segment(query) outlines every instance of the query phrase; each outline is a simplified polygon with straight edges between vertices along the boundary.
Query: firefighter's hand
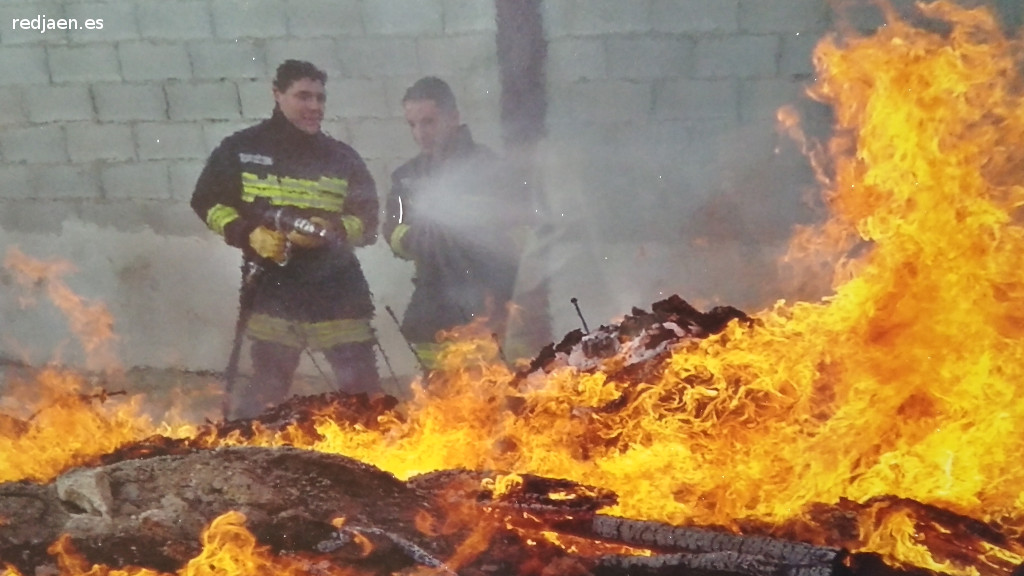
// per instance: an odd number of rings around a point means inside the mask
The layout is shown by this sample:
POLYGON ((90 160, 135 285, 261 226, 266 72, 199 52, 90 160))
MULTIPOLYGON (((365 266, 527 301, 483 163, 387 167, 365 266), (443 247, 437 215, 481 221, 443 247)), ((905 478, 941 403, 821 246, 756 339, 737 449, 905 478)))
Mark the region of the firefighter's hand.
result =
MULTIPOLYGON (((319 247, 326 243, 326 239, 318 236, 310 236, 297 231, 290 231, 287 235, 287 240, 296 246, 303 248, 314 248, 319 247)), ((335 229, 328 221, 318 216, 313 216, 308 219, 313 223, 332 231, 335 229)))
POLYGON ((265 226, 259 226, 252 231, 249 236, 249 241, 250 245, 257 254, 264 258, 270 259, 278 263, 284 262, 286 258, 286 238, 284 234, 278 231, 273 230, 265 226))

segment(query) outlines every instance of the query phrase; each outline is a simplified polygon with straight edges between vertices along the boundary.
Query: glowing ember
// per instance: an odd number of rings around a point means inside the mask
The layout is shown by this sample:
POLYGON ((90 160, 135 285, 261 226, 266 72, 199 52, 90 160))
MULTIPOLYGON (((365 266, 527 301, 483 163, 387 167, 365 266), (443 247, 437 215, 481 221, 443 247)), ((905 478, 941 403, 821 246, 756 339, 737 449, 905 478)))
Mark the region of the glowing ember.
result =
MULTIPOLYGON (((521 381, 493 359, 499 356, 490 338, 459 339, 441 356, 444 366, 399 414, 382 416, 376 428, 319 418, 316 436, 294 430, 284 436, 267 432, 245 442, 267 445, 286 443, 355 457, 404 478, 429 471, 459 468, 508 471, 493 485, 494 492, 513 490, 520 473, 573 480, 617 492, 619 504, 607 513, 684 525, 778 525, 807 516, 811 504, 864 503, 882 495, 908 499, 997 526, 1009 539, 1002 549, 987 544, 967 558, 946 551, 912 510, 880 516, 862 513, 852 551, 878 552, 889 562, 952 574, 981 574, 983 565, 1019 565, 1024 559, 1020 527, 1024 526, 1024 468, 1018 464, 1024 441, 1015 424, 1024 421, 1024 232, 1016 212, 1024 203, 1024 100, 1011 46, 990 13, 937 2, 921 9, 937 21, 924 30, 894 19, 869 38, 824 39, 814 54, 820 76, 811 94, 834 107, 837 126, 821 171, 831 219, 794 237, 792 258, 827 258, 836 273, 832 296, 820 302, 781 303, 756 315, 752 327, 733 323, 719 335, 684 345, 647 381, 627 382, 567 368, 521 381)), ((6 463, 53 449, 58 435, 67 443, 83 433, 59 428, 61 418, 36 417, 39 430, 0 445, 6 479, 46 479, 59 469, 6 463)), ((113 419, 85 436, 143 437, 135 421, 113 419)), ((493 527, 481 524, 450 564, 456 566, 485 546, 493 527)), ((251 543, 243 543, 245 562, 268 562, 251 543)))

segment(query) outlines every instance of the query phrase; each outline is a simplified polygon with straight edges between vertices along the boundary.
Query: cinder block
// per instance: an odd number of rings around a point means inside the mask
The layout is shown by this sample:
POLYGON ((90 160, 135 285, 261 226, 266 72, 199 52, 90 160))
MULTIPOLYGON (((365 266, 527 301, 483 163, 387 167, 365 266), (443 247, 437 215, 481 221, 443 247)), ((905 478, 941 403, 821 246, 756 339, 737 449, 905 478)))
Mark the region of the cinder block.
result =
POLYGON ((402 77, 382 78, 382 82, 385 88, 387 102, 389 107, 390 116, 397 118, 404 124, 404 111, 401 100, 409 87, 423 75, 417 71, 402 77))
MULTIPOLYGON (((76 216, 76 206, 69 202, 41 202, 34 198, 28 197, 32 192, 26 192, 10 195, 13 199, 0 202, 0 228, 10 233, 48 234, 57 235, 61 233, 65 220, 76 216)), ((19 178, 0 166, 0 176, 6 181, 10 178, 19 178)), ((25 189, 31 186, 31 181, 19 183, 18 190, 25 189)), ((25 179, 29 179, 28 168, 19 166, 19 172, 25 171, 25 179)))
POLYGON ((111 199, 130 199, 134 200, 157 199, 169 199, 171 196, 167 162, 142 162, 140 163, 120 163, 103 166, 101 170, 101 180, 104 198, 111 199))
POLYGON ((138 81, 176 79, 189 79, 192 75, 191 66, 186 45, 178 43, 123 42, 118 44, 118 54, 121 65, 122 76, 127 82, 138 81))
MULTIPOLYGON (((210 234, 187 205, 164 198, 157 198, 146 201, 115 201, 82 203, 76 211, 77 218, 84 222, 94 224, 101 228, 136 233, 142 232, 162 236, 190 236, 210 234)), ((152 260, 145 260, 147 267, 154 260, 163 265, 162 255, 154 255, 152 260)))
POLYGON ((183 159, 197 159, 204 158, 206 154, 206 149, 200 124, 194 123, 141 123, 136 126, 137 153, 139 160, 183 159))
POLYGON ((825 30, 829 24, 829 3, 821 0, 774 0, 767 2, 760 0, 740 0, 740 30, 756 34, 794 32, 817 32, 825 30))
POLYGON ((553 38, 566 35, 586 35, 616 33, 631 33, 646 32, 652 30, 650 4, 645 0, 588 0, 584 2, 576 0, 549 0, 542 3, 542 11, 546 32, 549 38, 553 38))
POLYGON ((609 77, 623 79, 651 79, 664 77, 671 78, 691 76, 694 65, 694 56, 695 42, 691 38, 683 36, 661 35, 653 37, 629 37, 615 36, 607 40, 609 77))
POLYGON ((400 76, 414 76, 419 72, 417 48, 415 40, 410 38, 384 37, 345 37, 337 40, 337 53, 347 72, 347 76, 354 78, 376 78, 400 76))
POLYGON ((717 120, 736 121, 738 117, 738 92, 737 81, 732 79, 706 80, 685 79, 666 82, 656 87, 654 94, 654 117, 661 119, 704 120, 717 120))
POLYGON ((135 4, 128 2, 78 2, 66 4, 64 10, 66 17, 76 19, 80 28, 84 27, 87 19, 102 20, 102 29, 87 30, 83 29, 68 33, 68 40, 74 43, 99 41, 104 42, 139 39, 139 32, 135 14, 135 4))
POLYGON ((6 162, 11 163, 19 162, 33 164, 37 163, 66 162, 68 158, 66 150, 64 133, 59 125, 44 125, 27 127, 6 129, 0 133, 0 153, 6 162))
POLYGON ((133 159, 135 154, 135 147, 131 127, 126 124, 71 123, 65 126, 67 140, 68 154, 72 162, 88 162, 98 160, 125 161, 133 159))
POLYGON ((119 70, 117 52, 113 44, 105 43, 94 43, 85 45, 55 46, 48 47, 52 82, 119 81, 121 77, 119 70))
POLYGON ((167 103, 165 94, 161 84, 122 84, 97 84, 92 87, 93 97, 99 121, 159 121, 167 119, 167 103))
MULTIPOLYGON (((4 184, 0 188, 0 198, 5 200, 16 199, 31 198, 33 192, 31 182, 30 168, 26 165, 20 164, 0 164, 0 179, 4 184)), ((8 204, 4 203, 0 212, 0 217, 4 217, 8 215, 8 204)), ((8 229, 8 223, 5 218, 0 227, 8 229)))
MULTIPOLYGON (((487 73, 476 74, 462 81, 457 82, 453 89, 457 97, 460 113, 464 120, 472 122, 476 125, 481 121, 493 121, 499 119, 501 115, 500 100, 501 89, 496 66, 487 73)), ((405 115, 399 115, 400 119, 405 115)))
POLYGON ((240 105, 236 85, 230 82, 214 82, 212 83, 175 83, 169 84, 164 88, 167 94, 169 107, 169 116, 171 120, 227 120, 240 118, 240 105))
POLYGON ((387 35, 408 35, 412 36, 439 35, 444 32, 443 7, 441 0, 375 0, 362 3, 366 31, 368 35, 382 34, 387 35))
POLYGON ((27 112, 24 102, 24 89, 20 87, 0 87, 0 101, 4 103, 0 108, 0 127, 18 124, 28 120, 27 112))
POLYGON ((60 30, 45 30, 42 18, 53 19, 64 17, 65 9, 61 2, 51 0, 5 2, 0 3, 0 42, 7 47, 20 44, 61 44, 67 42, 67 32, 60 30), (21 20, 29 19, 28 28, 24 28, 21 20), (14 18, 20 20, 16 29, 13 23, 14 18))
POLYGON ((221 142, 225 138, 243 129, 256 124, 256 122, 206 122, 202 124, 203 137, 205 144, 205 148, 207 152, 204 157, 214 150, 221 142))
POLYGON ((196 161, 180 161, 178 162, 173 162, 169 165, 170 187, 170 194, 173 199, 186 201, 190 200, 198 178, 206 162, 196 161))
POLYGON ((218 79, 263 78, 267 77, 265 55, 261 43, 249 41, 223 42, 202 41, 189 45, 194 77, 201 79, 218 79))
POLYGON ((563 37, 551 40, 547 47, 547 73, 549 78, 556 78, 562 81, 572 81, 590 79, 602 79, 608 77, 608 59, 605 40, 598 38, 563 37))
POLYGON ((443 0, 444 28, 444 34, 453 34, 479 32, 494 32, 496 28, 496 11, 494 2, 481 2, 477 0, 443 0))
POLYGON ((563 120, 584 120, 600 122, 610 122, 648 117, 651 111, 652 87, 650 83, 613 80, 600 80, 556 85, 549 88, 549 118, 563 120))
POLYGON ((33 193, 35 198, 60 199, 95 199, 100 197, 100 187, 97 172, 93 164, 60 164, 58 165, 34 165, 30 167, 33 193))
POLYGON ((795 105, 798 101, 805 100, 805 83, 801 82, 782 79, 741 80, 739 87, 739 105, 740 121, 745 122, 760 120, 770 120, 776 118, 778 109, 784 105, 795 105))
POLYGON ((42 46, 13 46, 0 50, 0 86, 39 84, 46 84, 50 82, 49 69, 47 65, 46 49, 42 46))
POLYGON ((366 119, 350 122, 350 129, 352 141, 350 143, 364 159, 392 158, 399 157, 412 158, 416 153, 415 145, 403 120, 396 118, 391 120, 385 119, 366 119))
POLYGON ((820 34, 799 32, 783 35, 781 42, 781 51, 779 67, 780 76, 794 79, 812 76, 815 71, 812 56, 815 47, 821 39, 820 34))
POLYGON ((343 61, 339 57, 336 46, 333 40, 326 38, 317 39, 285 39, 268 41, 266 47, 267 70, 269 75, 273 76, 278 66, 288 59, 296 59, 308 61, 325 71, 328 75, 328 83, 332 78, 349 77, 348 69, 343 61))
POLYGON ((735 33, 739 26, 739 0, 654 0, 652 4, 652 29, 657 32, 680 33, 735 33))
POLYGON ((421 69, 426 73, 436 73, 436 71, 446 71, 450 74, 455 73, 476 73, 497 68, 497 56, 493 35, 483 35, 475 34, 437 38, 423 38, 418 41, 421 69))
POLYGON ((207 2, 190 0, 171 2, 163 0, 140 1, 137 7, 137 17, 140 33, 143 38, 177 40, 203 38, 209 38, 213 36, 212 24, 207 2))
MULTIPOLYGON (((237 83, 241 108, 242 117, 248 119, 261 119, 269 117, 274 107, 274 102, 270 80, 258 80, 249 82, 241 82, 237 83)), ((328 84, 328 95, 330 101, 330 92, 331 80, 328 84)))
POLYGON ((328 98, 327 105, 327 116, 332 117, 343 117, 347 118, 362 117, 376 117, 380 118, 389 116, 389 108, 384 84, 379 81, 359 79, 339 79, 328 84, 327 91, 328 98))
POLYGON ((73 84, 64 86, 44 86, 32 87, 27 90, 29 119, 33 122, 41 123, 80 120, 91 120, 94 114, 91 97, 88 86, 84 84, 73 84))
POLYGON ((739 78, 772 77, 777 76, 780 40, 776 35, 753 36, 749 35, 736 35, 734 36, 699 38, 696 48, 696 65, 695 76, 699 78, 718 78, 735 77, 739 78))
POLYGON ((297 38, 328 37, 343 35, 363 35, 363 30, 360 6, 368 3, 355 0, 304 0, 300 2, 290 2, 286 9, 289 35, 297 38))
POLYGON ((327 135, 337 140, 348 143, 352 141, 349 128, 349 121, 342 119, 335 119, 333 120, 325 120, 321 126, 321 130, 327 135))
POLYGON ((284 2, 280 0, 221 0, 211 3, 213 26, 216 37, 224 39, 247 38, 273 38, 287 35, 287 21, 284 2))

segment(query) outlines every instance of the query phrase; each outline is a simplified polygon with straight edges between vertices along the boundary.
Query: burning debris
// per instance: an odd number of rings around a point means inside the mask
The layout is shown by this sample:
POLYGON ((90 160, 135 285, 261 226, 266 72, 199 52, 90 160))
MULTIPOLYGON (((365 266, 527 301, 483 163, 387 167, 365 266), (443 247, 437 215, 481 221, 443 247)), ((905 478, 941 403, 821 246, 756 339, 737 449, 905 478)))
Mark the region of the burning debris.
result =
POLYGON ((596 510, 615 501, 614 494, 571 482, 525 475, 499 476, 463 471, 433 473, 402 483, 389 474, 349 458, 290 448, 227 447, 180 454, 132 459, 97 467, 72 469, 49 484, 11 483, 0 485, 0 557, 21 572, 30 574, 54 562, 49 556, 58 541, 64 554, 73 552, 87 562, 119 568, 140 567, 167 572, 177 571, 202 553, 200 535, 220 518, 237 513, 257 542, 277 555, 301 557, 306 564, 356 568, 360 574, 388 574, 418 565, 436 569, 441 573, 486 574, 545 574, 546 565, 574 566, 579 574, 665 573, 667 569, 689 568, 723 574, 842 574, 842 551, 762 537, 745 537, 595 515, 596 510), (483 532, 487 536, 459 567, 447 565, 468 541, 483 532), (560 537, 574 542, 575 552, 556 545, 560 537))
POLYGON ((552 344, 541 351, 521 376, 528 379, 540 369, 546 375, 557 369, 570 367, 583 372, 602 371, 607 373, 619 370, 626 371, 639 364, 657 364, 657 359, 664 358, 680 346, 720 332, 730 321, 739 320, 748 323, 753 322, 744 312, 729 306, 718 306, 706 313, 700 312, 676 294, 654 304, 651 313, 635 307, 619 324, 605 325, 593 332, 578 329, 568 333, 558 345, 552 344))
POLYGON ((815 257, 835 270, 834 294, 822 301, 785 303, 748 315, 728 307, 701 314, 676 297, 597 330, 570 334, 516 374, 500 362, 492 339, 451 342, 429 380, 418 382, 409 403, 363 398, 319 398, 285 407, 256 421, 173 427, 144 422, 123 399, 80 394, 72 377, 50 374, 71 402, 45 402, 29 416, 4 417, 0 429, 0 555, 24 573, 57 562, 64 573, 85 574, 91 566, 81 555, 118 566, 134 561, 189 574, 189 565, 215 566, 230 549, 233 574, 296 571, 338 574, 432 571, 465 574, 787 574, 897 574, 967 576, 1020 576, 1024 562, 1024 470, 1014 456, 1024 451, 1021 361, 1024 357, 1024 236, 1019 209, 1024 203, 1024 87, 1015 50, 989 12, 937 2, 920 7, 934 25, 919 28, 894 19, 870 37, 825 38, 814 52, 819 75, 809 93, 833 107, 835 138, 815 154, 831 215, 825 223, 794 236, 792 256, 815 257))
MULTIPOLYGON (((599 487, 538 475, 451 469, 416 475, 404 481, 373 466, 348 457, 290 447, 325 440, 323 421, 386 433, 389 423, 407 423, 395 398, 328 394, 295 398, 253 420, 208 423, 187 437, 149 436, 93 458, 45 483, 15 482, 0 485, 0 556, 11 570, 30 575, 45 567, 67 573, 71 565, 186 573, 194 562, 237 562, 211 549, 222 531, 244 538, 247 563, 256 555, 273 570, 295 569, 364 575, 429 570, 437 574, 572 574, 597 576, 683 574, 726 576, 802 576, 902 574, 876 553, 850 552, 858 546, 858 519, 868 514, 885 522, 908 521, 929 525, 928 540, 952 556, 986 562, 987 574, 1014 574, 1018 567, 1003 556, 986 552, 1016 546, 996 529, 972 519, 906 499, 882 498, 864 503, 816 504, 805 518, 778 525, 748 521, 740 528, 688 526, 602 514, 619 503, 618 494, 599 487), (269 447, 231 445, 259 441, 270 433, 279 443, 269 447)), ((557 371, 558 356, 584 358, 583 365, 637 387, 637 376, 661 373, 673 355, 735 322, 756 330, 755 321, 737 310, 723 307, 702 315, 678 296, 653 304, 651 313, 636 309, 619 323, 583 336, 573 334, 540 355, 529 375, 509 378, 504 405, 526 418, 534 417, 523 403, 512 402, 534 374, 557 371), (615 339, 615 345, 586 346, 588 338, 595 343, 615 339)), ((96 409, 110 394, 74 394, 65 403, 96 409)), ((612 401, 595 412, 606 416, 636 402, 636 398, 612 401)), ((32 422, 10 419, 9 437, 29 433, 32 422)), ((595 427, 599 418, 575 411, 572 417, 595 427)), ((517 451, 513 442, 500 447, 517 451)))

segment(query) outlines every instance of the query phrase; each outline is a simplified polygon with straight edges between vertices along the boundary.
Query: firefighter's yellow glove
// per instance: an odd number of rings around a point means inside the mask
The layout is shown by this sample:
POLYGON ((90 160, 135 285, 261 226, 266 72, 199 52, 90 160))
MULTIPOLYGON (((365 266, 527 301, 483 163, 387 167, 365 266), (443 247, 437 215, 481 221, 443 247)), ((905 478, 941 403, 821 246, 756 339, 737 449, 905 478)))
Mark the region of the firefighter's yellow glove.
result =
MULTIPOLYGON (((304 248, 315 248, 323 245, 327 240, 318 236, 310 236, 296 231, 292 231, 287 234, 287 239, 295 245, 304 248)), ((324 219, 318 216, 314 216, 309 218, 311 222, 325 228, 331 229, 331 225, 324 219)))
POLYGON ((259 226, 252 231, 249 236, 249 242, 254 251, 261 257, 273 260, 278 263, 284 262, 286 258, 286 238, 284 234, 278 231, 273 230, 264 226, 259 226))

